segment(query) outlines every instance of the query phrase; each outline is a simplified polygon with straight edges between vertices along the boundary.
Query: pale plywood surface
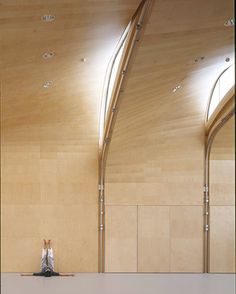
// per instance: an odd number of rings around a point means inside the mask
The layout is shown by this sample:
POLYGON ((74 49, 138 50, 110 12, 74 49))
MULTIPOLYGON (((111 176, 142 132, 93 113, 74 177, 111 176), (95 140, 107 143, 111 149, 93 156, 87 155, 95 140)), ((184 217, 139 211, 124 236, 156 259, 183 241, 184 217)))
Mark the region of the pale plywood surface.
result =
POLYGON ((105 272, 137 272, 137 206, 106 206, 106 221, 105 234, 106 238, 105 245, 106 254, 105 259, 105 272))
POLYGON ((2 249, 2 271, 35 271, 39 269, 42 242, 42 238, 52 238, 55 250, 56 269, 60 271, 93 272, 98 271, 98 214, 97 192, 98 176, 97 167, 98 157, 98 120, 102 86, 108 62, 121 35, 138 5, 139 0, 119 1, 95 1, 60 0, 45 2, 38 0, 31 2, 27 1, 3 0, 1 4, 0 16, 1 20, 1 65, 2 147, 2 213, 2 235, 4 242, 2 249), (41 22, 42 14, 55 14, 56 20, 50 23, 41 22), (52 50, 55 54, 52 59, 44 60, 41 54, 52 50), (45 89, 41 86, 48 80, 53 80, 52 88, 45 89), (83 57, 87 62, 80 62, 83 57))
POLYGON ((22 204, 18 205, 3 205, 2 208, 2 231, 4 234, 2 248, 2 268, 7 271, 10 267, 10 271, 40 271, 40 261, 42 242, 42 238, 52 239, 52 244, 55 251, 55 265, 57 270, 68 272, 81 271, 92 272, 96 271, 97 263, 97 240, 98 236, 97 227, 93 224, 97 222, 97 205, 68 205, 27 205, 22 204))
POLYGON ((97 272, 98 257, 97 253, 98 235, 97 226, 98 222, 97 191, 97 167, 96 146, 86 152, 73 145, 61 147, 60 143, 53 151, 50 147, 50 154, 54 153, 54 157, 45 159, 45 145, 42 160, 39 145, 28 146, 24 143, 21 149, 19 145, 5 145, 3 149, 2 198, 2 234, 4 241, 2 248, 2 270, 7 271, 39 271, 40 249, 43 238, 52 239, 56 254, 56 269, 62 271, 97 272), (24 251, 30 246, 28 253, 24 251), (34 249, 37 242, 37 250, 34 249))
POLYGON ((39 271, 40 251, 43 238, 52 239, 56 254, 56 268, 61 271, 81 271, 96 272, 98 260, 97 250, 98 234, 97 226, 98 220, 98 209, 96 200, 97 186, 97 167, 96 146, 85 151, 75 145, 56 145, 49 147, 50 154, 54 154, 53 158, 46 156, 46 145, 41 152, 40 146, 34 144, 30 145, 20 145, 4 144, 2 156, 3 169, 2 178, 2 234, 4 241, 2 248, 2 270, 7 271, 39 271), (31 249, 26 253, 24 247, 31 249), (87 185, 93 179, 94 184, 87 185))
POLYGON ((202 206, 177 206, 175 207, 171 207, 171 225, 170 238, 171 236, 170 251, 171 260, 170 271, 173 272, 203 272, 203 210, 202 206))
POLYGON ((235 206, 226 206, 220 205, 222 206, 211 206, 210 209, 210 272, 214 273, 231 273, 229 272, 235 273, 236 269, 235 268, 235 206))
POLYGON ((210 157, 210 205, 235 205, 235 117, 233 116, 219 131, 214 139, 211 150, 210 157))
MULTIPOLYGON (((192 16, 187 17, 188 21, 196 25, 190 30, 178 31, 178 26, 183 20, 183 12, 190 4, 184 1, 180 7, 174 2, 170 3, 160 1, 155 3, 150 19, 128 75, 127 81, 121 96, 121 102, 109 152, 107 164, 106 203, 111 204, 156 204, 169 205, 173 204, 200 205, 202 200, 199 196, 201 192, 203 180, 202 176, 204 152, 204 112, 213 83, 220 72, 226 65, 224 55, 232 55, 233 42, 232 32, 216 24, 220 19, 225 17, 225 11, 221 13, 220 8, 232 5, 220 3, 220 1, 214 2, 214 7, 218 6, 219 10, 212 12, 210 21, 207 21, 206 14, 203 18, 204 22, 197 27, 199 20, 194 11, 198 11, 200 16, 206 13, 205 8, 198 2, 192 1, 192 16), (160 24, 174 11, 175 16, 166 28, 160 24), (203 61, 195 62, 195 57, 201 55, 206 57, 203 61), (181 89, 175 93, 171 91, 177 84, 181 84, 181 89), (214 30, 209 30, 209 26, 213 26, 214 30), (159 15, 166 15, 165 19, 159 15), (204 42, 208 38, 208 43, 204 42)), ((227 11, 231 11, 229 6, 227 11)))
MULTIPOLYGON (((68 131, 72 125, 77 128, 72 131, 72 135, 84 133, 81 123, 85 121, 89 132, 97 132, 98 109, 100 102, 100 93, 107 64, 112 54, 118 40, 139 2, 138 0, 123 1, 99 1, 99 5, 94 5, 93 1, 70 1, 66 3, 60 0, 45 4, 40 1, 35 1, 31 4, 27 1, 15 2, 3 1, 1 8, 1 15, 2 29, 1 33, 2 41, 2 94, 3 98, 2 110, 3 128, 9 131, 3 135, 11 139, 11 133, 28 136, 22 131, 31 125, 38 125, 42 122, 43 134, 45 138, 45 126, 48 132, 47 139, 52 131, 59 130, 60 126, 68 131), (41 22, 41 15, 50 13, 56 15, 56 21, 49 23, 41 22), (54 58, 47 60, 42 59, 42 53, 52 50, 55 54, 54 58), (53 80, 53 87, 45 91, 41 85, 47 80, 53 80), (86 58, 86 63, 81 62, 81 58, 86 58)), ((40 129, 35 128, 34 132, 40 133, 40 129)))
POLYGON ((212 205, 235 205, 235 160, 211 160, 210 163, 210 194, 211 192, 210 203, 212 205))
POLYGON ((152 206, 140 206, 138 210, 138 272, 170 272, 170 256, 169 252, 170 238, 170 211, 169 207, 163 206, 164 207, 152 206))
MULTIPOLYGON (((121 117, 113 146, 108 178, 111 183, 109 194, 112 203, 137 203, 135 196, 139 199, 139 203, 159 204, 159 197, 168 189, 167 197, 161 196, 163 203, 171 205, 173 199, 174 203, 189 204, 195 205, 201 203, 199 195, 202 188, 203 146, 203 134, 202 115, 205 108, 209 87, 223 67, 223 60, 232 50, 232 30, 221 26, 230 13, 233 5, 230 1, 201 2, 197 1, 183 1, 180 6, 177 2, 158 1, 144 40, 145 46, 140 49, 133 67, 134 77, 129 80, 126 92, 130 102, 121 107, 126 111, 121 117), (189 89, 174 96, 170 91, 183 77, 188 77, 182 84, 189 89), (131 183, 126 193, 130 200, 121 200, 123 182, 131 183), (207 56, 204 63, 194 63, 194 58, 203 54, 207 56), (159 169, 164 170, 167 165, 166 174, 171 174, 169 180, 160 176, 159 169), (156 193, 156 181, 163 183, 160 195, 156 193), (150 147, 142 156, 143 144, 150 147), (177 143, 177 136, 189 137, 177 143), (121 161, 126 162, 126 168, 119 166, 121 161), (136 157, 136 161, 130 163, 127 159, 136 157), (158 150, 160 155, 152 159, 158 150), (171 160, 161 161, 166 156, 171 160), (154 191, 149 193, 144 195, 143 191, 154 191), (173 147, 173 139, 178 147, 173 147), (138 159, 142 165, 137 167, 138 159), (184 165, 191 161, 191 166, 184 165), (172 168, 172 160, 176 160, 172 168), (133 140, 137 135, 139 140, 133 140), (186 177, 186 167, 189 173, 186 177)), ((36 148, 44 144, 42 159, 55 159, 58 154, 57 150, 62 144, 68 147, 68 152, 74 153, 74 145, 80 146, 81 157, 89 158, 94 156, 97 139, 98 94, 109 53, 102 50, 105 42, 111 53, 124 26, 139 1, 101 2, 97 7, 89 2, 70 1, 67 5, 58 1, 46 7, 38 1, 26 9, 21 1, 22 7, 8 1, 3 5, 4 21, 3 44, 4 54, 4 77, 2 89, 4 114, 3 135, 8 142, 12 142, 13 153, 17 151, 19 139, 25 141, 28 146, 36 142, 36 148), (37 19, 46 10, 58 13, 59 22, 53 23, 49 29, 37 19), (58 58, 45 63, 38 57, 42 52, 53 47, 58 58), (54 77, 53 88, 46 92, 41 89, 42 81, 54 77), (80 62, 80 57, 87 57, 86 69, 80 62), (86 152, 91 147, 93 151, 86 152), (78 11, 84 15, 77 15, 78 11)), ((46 202, 56 203, 57 193, 61 193, 60 204, 69 201, 71 206, 78 201, 77 194, 81 202, 86 202, 96 188, 97 183, 96 176, 82 175, 74 164, 64 162, 58 165, 66 172, 57 173, 62 183, 57 184, 50 182, 44 174, 41 181, 43 198, 46 202), (62 181, 71 178, 80 181, 78 185, 74 183, 67 184, 62 181)), ((55 160, 38 164, 38 159, 32 163, 26 161, 29 171, 22 167, 23 175, 10 173, 14 179, 8 186, 9 196, 4 199, 8 204, 19 203, 19 199, 15 195, 18 187, 23 186, 22 196, 25 202, 38 203, 39 183, 34 165, 39 166, 47 175, 55 172, 55 160), (10 190, 14 185, 16 190, 10 190)), ((91 203, 97 203, 97 194, 92 194, 91 203)), ((12 259, 8 259, 5 269, 10 269, 12 259)), ((81 171, 86 171, 87 161, 81 167, 81 171)), ((91 233, 94 245, 96 236, 91 233)), ((37 158, 41 153, 35 151, 37 158)), ((93 267, 93 260, 88 263, 93 267)))
MULTIPOLYGON (((127 75, 127 79, 121 97, 121 101, 108 155, 106 174, 106 205, 141 205, 193 206, 197 208, 196 217, 194 211, 193 224, 190 220, 190 230, 186 235, 173 237, 171 253, 173 263, 170 271, 202 272, 203 267, 203 197, 204 145, 204 120, 206 107, 212 87, 217 77, 226 66, 225 56, 233 57, 233 31, 223 26, 224 21, 233 13, 232 1, 182 1, 156 1, 140 45, 133 59, 132 66, 127 75), (180 84, 181 88, 176 93, 172 92, 173 88, 180 84), (192 249, 186 253, 186 247, 192 249), (201 55, 204 59, 200 60, 201 55)), ((180 220, 191 219, 191 213, 187 215, 180 213, 178 223, 184 233, 185 223, 180 220)), ((149 229, 155 228, 155 215, 149 229)), ((152 268, 159 269, 157 259, 152 268)), ((153 241, 159 236, 153 231, 153 241)), ((151 260, 151 251, 147 260, 151 260)), ((147 264, 145 270, 149 270, 147 264)))
POLYGON ((210 172, 209 176, 210 184, 210 262, 210 272, 235 272, 235 137, 235 117, 233 116, 218 132, 213 142, 210 157, 210 172))
POLYGON ((138 272, 202 272, 203 246, 203 221, 202 217, 203 211, 201 206, 139 206, 138 223, 139 224, 138 231, 138 272))

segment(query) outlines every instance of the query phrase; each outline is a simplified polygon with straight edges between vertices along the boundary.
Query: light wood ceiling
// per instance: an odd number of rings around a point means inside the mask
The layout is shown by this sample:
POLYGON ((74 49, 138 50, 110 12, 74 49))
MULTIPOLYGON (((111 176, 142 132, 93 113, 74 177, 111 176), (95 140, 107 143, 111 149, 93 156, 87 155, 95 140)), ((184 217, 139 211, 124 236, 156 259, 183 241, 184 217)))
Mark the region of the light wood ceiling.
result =
MULTIPOLYGON (((154 4, 150 18, 147 23, 144 35, 133 59, 131 68, 129 70, 121 101, 108 155, 106 180, 107 195, 119 203, 122 199, 128 203, 127 197, 132 198, 132 204, 138 204, 136 200, 142 198, 143 191, 150 190, 150 182, 156 183, 161 180, 166 181, 163 190, 166 199, 169 187, 173 171, 173 183, 175 180, 174 165, 179 166, 179 174, 184 169, 190 169, 189 164, 199 169, 193 175, 189 174, 189 184, 194 176, 198 182, 197 188, 190 185, 193 196, 198 197, 197 191, 201 194, 204 151, 204 119, 206 108, 215 80, 234 58, 234 27, 225 27, 224 22, 233 16, 233 2, 229 0, 225 1, 219 0, 186 0, 176 1, 156 0, 154 4), (162 179, 161 170, 168 171, 168 177, 162 179), (176 92, 172 91, 178 85, 182 86, 176 92), (228 57, 232 60, 228 63, 224 60, 228 57), (147 183, 142 185, 136 183, 147 183)), ((182 183, 179 183, 179 195, 183 194, 182 183)), ((173 192, 178 194, 175 188, 169 192, 170 200, 173 192)), ((158 190, 153 188, 153 196, 158 190)), ((107 203, 113 203, 112 200, 107 199, 107 203)))
POLYGON ((228 57, 232 58, 234 46, 233 37, 233 27, 224 27, 224 22, 233 16, 233 2, 229 0, 156 0, 140 44, 132 61, 132 65, 127 74, 127 79, 121 96, 121 100, 108 154, 105 180, 106 228, 106 271, 157 272, 203 272, 203 196, 205 131, 204 126, 205 111, 212 87, 217 77, 228 64, 224 59, 228 57), (182 86, 176 92, 172 91, 178 85, 182 86))
MULTIPOLYGON (((118 1, 96 1, 54 0, 47 4, 43 1, 15 0, 1 1, 1 30, 2 106, 3 136, 7 141, 14 137, 28 140, 49 139, 74 138, 88 132, 92 137, 97 136, 99 111, 102 86, 106 68, 110 57, 121 34, 138 4, 140 0, 118 1), (54 22, 48 23, 42 22, 40 17, 45 14, 53 14, 57 17, 54 22), (41 54, 52 50, 56 55, 50 60, 44 60, 41 54), (45 89, 41 86, 47 81, 53 81, 52 87, 45 89), (82 62, 83 57, 86 61, 82 62)), ((143 87, 150 92, 155 93, 155 97, 167 95, 173 98, 175 103, 179 98, 178 92, 173 96, 172 89, 181 83, 181 93, 194 92, 197 99, 189 100, 189 111, 194 113, 196 109, 203 113, 209 96, 209 91, 216 77, 226 65, 225 57, 232 57, 233 47, 233 27, 224 27, 224 21, 232 17, 233 1, 216 0, 206 1, 200 0, 162 1, 156 0, 154 5, 152 15, 145 32, 145 35, 133 68, 133 74, 129 81, 130 89, 128 94, 135 99, 134 103, 143 99, 143 87), (143 81, 144 75, 146 80, 144 86, 143 81), (204 55, 204 60, 198 59, 204 55)), ((171 113, 172 109, 165 109, 166 117, 171 113)), ((155 103, 154 99, 151 104, 155 103)))
POLYGON ((4 0, 0 2, 1 20, 1 68, 2 86, 1 90, 2 100, 2 121, 3 139, 8 140, 21 140, 25 141, 76 139, 91 140, 97 144, 98 120, 102 86, 108 62, 121 35, 140 1, 136 0, 101 0, 97 1, 91 0, 52 0, 47 2, 40 0, 4 0), (45 14, 52 14, 56 16, 55 22, 45 23, 40 18, 45 14), (55 54, 53 58, 46 60, 42 58, 42 53, 51 51, 55 54), (52 87, 46 89, 41 86, 47 81, 53 81, 52 87), (81 60, 85 58, 85 63, 81 60))
MULTIPOLYGON (((212 0, 208 1, 200 0, 190 0, 172 1, 158 0, 154 2, 153 9, 142 40, 134 58, 125 86, 118 119, 115 130, 125 137, 134 124, 141 127, 131 131, 140 133, 146 122, 155 124, 157 116, 167 124, 169 120, 179 119, 182 115, 182 119, 186 118, 186 112, 192 120, 201 118, 203 127, 206 107, 215 81, 219 75, 234 59, 234 27, 225 27, 224 22, 232 17, 233 11, 233 1, 212 0), (178 85, 182 87, 173 94, 173 89, 178 85), (224 60, 230 56, 230 63, 224 60), (126 124, 130 115, 129 126, 126 124)), ((113 140, 117 140, 114 135, 113 140)), ((123 143, 128 142, 124 139, 123 143)))

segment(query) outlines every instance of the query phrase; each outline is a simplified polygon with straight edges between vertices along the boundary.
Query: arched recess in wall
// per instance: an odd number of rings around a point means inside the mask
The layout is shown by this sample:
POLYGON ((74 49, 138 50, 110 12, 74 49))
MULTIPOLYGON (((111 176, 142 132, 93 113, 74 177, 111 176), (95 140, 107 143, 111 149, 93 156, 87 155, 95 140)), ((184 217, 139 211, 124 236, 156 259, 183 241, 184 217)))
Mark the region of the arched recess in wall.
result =
MULTIPOLYGON (((204 272, 235 272, 234 257, 234 250, 231 248, 234 243, 235 236, 232 236, 231 244, 226 244, 228 238, 223 238, 219 235, 220 231, 219 222, 223 223, 223 221, 228 219, 225 214, 228 210, 223 208, 229 206, 227 198, 229 197, 224 197, 227 183, 221 182, 222 183, 217 183, 218 187, 214 189, 213 168, 211 160, 213 146, 218 136, 222 135, 221 148, 223 150, 222 146, 227 143, 223 137, 223 132, 227 125, 231 124, 231 142, 234 142, 233 137, 233 129, 234 125, 233 121, 235 112, 235 108, 234 101, 235 97, 234 74, 234 67, 230 66, 224 70, 215 82, 209 101, 206 113, 205 128, 206 126, 205 169, 205 174, 204 197, 205 209, 204 213, 205 219, 205 225, 204 272), (221 198, 221 201, 217 203, 216 193, 218 189, 218 194, 222 195, 217 198, 221 198), (219 246, 217 254, 214 256, 215 246, 219 246), (218 261, 214 261, 214 260, 218 254, 218 261), (225 88, 223 84, 224 80, 226 83, 225 88), (230 250, 226 250, 227 247, 232 249, 230 250), (221 84, 221 91, 220 88, 220 82, 221 84)), ((221 151, 221 171, 228 169, 229 174, 233 171, 231 163, 231 171, 226 165, 224 169, 223 164, 228 165, 229 161, 227 160, 223 161, 223 152, 221 151)), ((234 229, 226 226, 225 231, 234 232, 234 229)), ((235 203, 231 200, 232 212, 235 210, 235 203)), ((218 180, 224 175, 217 174, 218 180)), ((230 227, 232 226, 232 218, 230 227)), ((228 155, 224 154, 226 158, 228 155)), ((231 186, 235 184, 233 182, 231 186)))
POLYGON ((104 83, 100 112, 99 133, 99 272, 104 272, 105 266, 105 230, 104 232, 105 224, 105 207, 104 203, 105 195, 105 171, 107 154, 117 113, 120 99, 120 93, 122 93, 122 87, 124 83, 129 63, 137 43, 140 39, 142 29, 144 25, 144 22, 150 10, 153 0, 142 0, 136 10, 120 39, 118 43, 115 51, 109 63, 104 83))

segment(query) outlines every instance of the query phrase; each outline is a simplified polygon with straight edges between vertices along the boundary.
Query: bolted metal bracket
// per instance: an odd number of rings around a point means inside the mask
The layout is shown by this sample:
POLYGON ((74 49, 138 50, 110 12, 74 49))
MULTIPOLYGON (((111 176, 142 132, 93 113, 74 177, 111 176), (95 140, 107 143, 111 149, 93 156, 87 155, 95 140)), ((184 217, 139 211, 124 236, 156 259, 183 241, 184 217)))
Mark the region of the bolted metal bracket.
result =
POLYGON ((205 195, 204 199, 205 203, 209 203, 209 196, 207 195, 205 195))
POLYGON ((43 58, 44 59, 49 59, 53 57, 54 56, 54 52, 45 52, 45 54, 44 52, 42 56, 43 58))
POLYGON ((138 23, 136 26, 137 31, 138 30, 141 30, 142 28, 142 24, 138 23))
POLYGON ((204 193, 208 193, 209 191, 209 187, 206 185, 204 185, 203 189, 204 193))
POLYGON ((204 228, 205 231, 209 231, 209 225, 205 225, 204 228))
POLYGON ((98 185, 98 189, 99 191, 103 191, 104 189, 104 185, 98 185))
POLYGON ((100 231, 103 231, 104 229, 104 225, 102 223, 99 227, 100 231))
POLYGON ((204 201, 205 203, 209 203, 209 187, 206 185, 205 184, 203 188, 204 194, 204 201))

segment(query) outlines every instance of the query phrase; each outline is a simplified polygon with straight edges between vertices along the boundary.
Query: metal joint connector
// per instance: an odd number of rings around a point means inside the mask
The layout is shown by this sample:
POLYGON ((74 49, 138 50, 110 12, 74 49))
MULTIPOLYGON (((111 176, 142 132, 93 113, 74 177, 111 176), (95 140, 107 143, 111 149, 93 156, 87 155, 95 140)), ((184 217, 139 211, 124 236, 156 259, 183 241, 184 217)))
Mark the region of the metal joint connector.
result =
POLYGON ((99 191, 103 191, 104 189, 104 185, 98 185, 98 189, 99 191))
POLYGON ((102 223, 99 227, 100 231, 103 231, 104 229, 104 225, 102 223))
POLYGON ((205 202, 205 203, 209 203, 209 196, 207 195, 205 195, 205 200, 204 198, 205 202))
POLYGON ((203 193, 208 193, 209 191, 209 187, 205 185, 204 186, 203 191, 205 192, 203 193))
POLYGON ((205 228, 204 226, 205 231, 209 231, 209 225, 205 225, 205 228))
POLYGON ((138 23, 136 26, 137 31, 138 30, 141 30, 142 28, 142 24, 138 23))

